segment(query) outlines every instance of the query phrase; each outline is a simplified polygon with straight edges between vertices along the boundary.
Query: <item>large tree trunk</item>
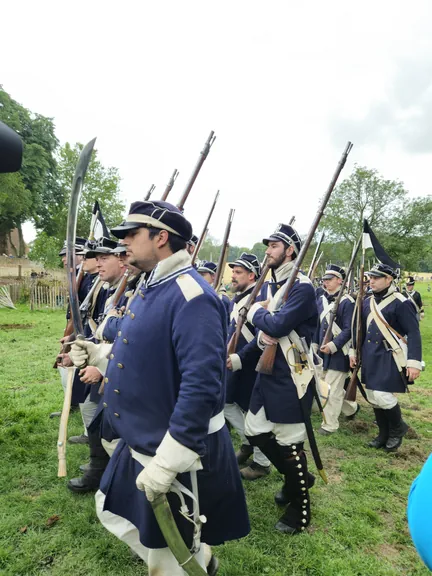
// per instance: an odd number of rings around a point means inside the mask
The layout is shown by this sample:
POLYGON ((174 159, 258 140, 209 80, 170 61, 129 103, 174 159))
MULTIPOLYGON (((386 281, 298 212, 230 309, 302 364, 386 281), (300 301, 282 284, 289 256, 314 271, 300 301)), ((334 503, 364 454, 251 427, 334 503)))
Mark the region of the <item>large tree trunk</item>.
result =
POLYGON ((18 225, 19 246, 18 249, 18 255, 21 259, 25 254, 25 243, 24 241, 21 221, 18 225))
POLYGON ((7 233, 3 231, 0 231, 0 255, 7 254, 7 233))
POLYGON ((11 230, 7 235, 9 243, 10 248, 13 253, 15 256, 16 258, 18 255, 17 250, 14 244, 13 243, 12 239, 11 230))

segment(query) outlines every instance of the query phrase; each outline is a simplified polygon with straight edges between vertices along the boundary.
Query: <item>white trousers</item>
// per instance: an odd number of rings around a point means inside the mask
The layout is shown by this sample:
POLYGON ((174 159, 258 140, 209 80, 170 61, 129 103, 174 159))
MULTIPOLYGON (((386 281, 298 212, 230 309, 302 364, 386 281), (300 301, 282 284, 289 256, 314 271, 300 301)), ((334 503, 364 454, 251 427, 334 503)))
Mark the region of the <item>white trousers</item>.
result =
MULTIPOLYGON (((245 413, 237 404, 233 403, 231 404, 226 404, 224 410, 224 416, 237 432, 239 434, 242 444, 250 444, 245 435, 245 413)), ((264 455, 258 447, 254 447, 253 454, 253 461, 262 466, 267 468, 271 464, 267 457, 264 455)))
POLYGON ((88 435, 87 429, 92 421, 96 411, 98 404, 90 400, 90 395, 88 395, 84 402, 79 404, 81 414, 84 425, 85 435, 88 435))
MULTIPOLYGON (((99 519, 105 528, 130 547, 148 566, 148 576, 186 576, 186 572, 179 566, 177 561, 168 547, 160 549, 151 549, 144 546, 139 539, 139 532, 135 525, 122 517, 103 509, 105 496, 99 489, 95 496, 96 510, 99 519)), ((196 559, 203 568, 210 562, 211 556, 211 548, 203 543, 200 550, 196 556, 196 559)))
POLYGON ((250 411, 248 411, 245 421, 245 432, 247 436, 256 436, 263 433, 272 432, 274 435, 278 444, 285 446, 306 441, 307 435, 305 425, 302 423, 287 424, 281 423, 274 423, 268 420, 266 414, 265 409, 263 406, 255 415, 250 411))
POLYGON ((341 413, 346 416, 350 416, 356 413, 357 407, 357 402, 353 402, 345 400, 345 394, 344 385, 347 375, 347 373, 334 370, 328 370, 325 374, 325 381, 330 385, 330 395, 324 409, 325 422, 322 422, 321 427, 325 430, 331 432, 337 431, 339 427, 339 417, 341 413))
POLYGON ((368 400, 373 406, 375 408, 387 410, 394 408, 398 404, 397 397, 393 393, 366 389, 366 393, 368 400))
POLYGON ((109 456, 111 458, 115 450, 115 449, 120 441, 120 439, 115 439, 112 441, 108 441, 101 437, 101 441, 102 445, 106 452, 109 456))

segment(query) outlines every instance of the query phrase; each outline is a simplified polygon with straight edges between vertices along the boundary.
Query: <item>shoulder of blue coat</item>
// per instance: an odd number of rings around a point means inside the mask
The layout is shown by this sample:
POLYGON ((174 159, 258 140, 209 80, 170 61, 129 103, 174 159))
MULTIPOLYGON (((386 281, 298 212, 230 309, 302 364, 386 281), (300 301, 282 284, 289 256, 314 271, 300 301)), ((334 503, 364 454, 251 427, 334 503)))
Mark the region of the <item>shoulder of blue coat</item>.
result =
POLYGON ((341 302, 343 302, 347 300, 352 303, 355 303, 355 301, 353 297, 349 294, 342 295, 341 302))
POLYGON ((180 289, 186 301, 190 302, 189 301, 204 293, 204 289, 194 277, 190 274, 181 274, 176 278, 176 282, 180 289))
POLYGON ((408 300, 402 293, 398 292, 394 292, 394 294, 395 298, 401 302, 404 302, 408 300))
MULTIPOLYGON (((313 287, 313 284, 309 277, 304 274, 300 272, 298 272, 297 277, 297 281, 301 284, 308 284, 313 287)), ((315 287, 314 290, 315 292, 315 287)))

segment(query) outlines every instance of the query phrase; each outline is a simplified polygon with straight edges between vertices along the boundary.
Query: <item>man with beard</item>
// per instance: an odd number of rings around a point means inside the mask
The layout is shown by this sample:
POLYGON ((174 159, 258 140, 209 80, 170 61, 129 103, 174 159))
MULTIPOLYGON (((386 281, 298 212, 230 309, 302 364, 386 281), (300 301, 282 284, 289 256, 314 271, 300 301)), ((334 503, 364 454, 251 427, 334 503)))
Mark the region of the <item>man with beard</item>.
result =
MULTIPOLYGON (((396 271, 386 264, 378 263, 368 273, 372 294, 364 299, 362 311, 361 376, 366 388, 367 398, 373 407, 379 430, 378 436, 369 443, 370 447, 378 449, 383 448, 388 452, 396 451, 402 443, 403 438, 408 430, 408 425, 403 421, 400 407, 395 393, 407 393, 407 384, 418 378, 422 369, 421 358, 421 339, 418 321, 412 303, 398 292, 393 282, 397 275, 396 271)), ((351 368, 355 368, 357 361, 353 350, 350 357, 351 368)))
MULTIPOLYGON (((212 262, 208 261, 202 261, 199 266, 197 270, 200 275, 211 285, 214 286, 215 276, 218 269, 216 264, 212 262)), ((227 315, 229 319, 230 307, 231 302, 226 293, 225 287, 221 286, 218 290, 218 295, 224 305, 227 315)), ((215 287, 216 290, 219 287, 215 287)))
MULTIPOLYGON (((111 231, 123 240, 130 262, 148 275, 121 323, 121 333, 114 343, 105 376, 105 414, 115 425, 121 439, 111 459, 96 497, 98 516, 107 529, 124 541, 148 564, 150 575, 175 576, 184 574, 165 542, 150 504, 158 495, 167 493, 178 528, 199 563, 211 574, 217 573, 217 563, 206 545, 199 545, 199 529, 204 543, 214 545, 245 536, 249 530, 245 501, 235 456, 224 421, 226 345, 227 329, 223 305, 213 290, 191 266, 186 244, 192 234, 191 225, 177 208, 167 202, 133 202, 126 222, 111 231), (180 482, 180 490, 189 489, 184 497, 188 508, 193 511, 193 523, 180 512, 180 502, 177 496, 180 482), (201 526, 202 514, 208 520, 201 526), (188 498, 191 490, 196 500, 188 498)), ((85 350, 89 364, 103 366, 104 358, 98 357, 98 348, 91 343, 78 341, 73 348, 85 350)))
POLYGON ((333 324, 331 340, 327 344, 323 345, 323 339, 328 327, 329 317, 335 301, 338 297, 340 289, 346 275, 345 271, 342 267, 335 265, 329 265, 323 277, 324 292, 317 298, 319 321, 316 334, 314 338, 315 347, 323 359, 324 378, 330 389, 330 394, 324 409, 324 419, 318 432, 322 435, 329 435, 337 431, 339 427, 339 416, 341 412, 350 420, 354 418, 360 407, 356 402, 349 402, 344 399, 345 394, 344 385, 349 373, 349 355, 351 336, 351 327, 354 310, 354 300, 349 294, 344 294, 341 298, 333 324))
MULTIPOLYGON (((244 431, 244 425, 245 413, 248 412, 251 395, 257 374, 255 368, 260 356, 260 351, 257 347, 254 353, 249 354, 243 366, 238 354, 231 354, 227 363, 228 368, 226 402, 224 411, 225 417, 238 433, 242 442, 240 449, 236 454, 239 466, 246 465, 241 470, 242 478, 249 480, 254 480, 264 477, 270 473, 270 460, 256 447, 251 446, 247 440, 244 431), (253 455, 253 461, 247 466, 247 462, 253 455)), ((257 257, 253 254, 244 253, 235 262, 228 264, 232 270, 232 288, 236 293, 230 304, 230 323, 228 333, 228 343, 235 332, 240 309, 245 305, 260 273, 260 267, 257 257)), ((254 340, 254 327, 246 322, 242 328, 237 347, 238 351, 254 340)))
MULTIPOLYGON (((284 286, 294 269, 294 261, 301 249, 301 240, 295 229, 291 225, 281 224, 271 236, 263 240, 267 247, 266 253, 273 277, 272 281, 264 285, 261 294, 261 301, 253 304, 246 319, 258 329, 257 340, 259 346, 278 346, 272 374, 258 373, 245 423, 246 436, 252 445, 259 447, 284 477, 284 485, 275 498, 277 505, 288 505, 284 514, 274 527, 282 533, 295 534, 303 531, 310 522, 310 507, 309 490, 315 479, 308 471, 304 443, 307 436, 304 418, 309 418, 313 395, 309 383, 313 375, 298 353, 302 346, 301 337, 305 337, 307 345, 311 345, 318 319, 315 292, 311 281, 299 272, 286 302, 280 304, 284 286), (308 387, 300 405, 296 385, 308 387)), ((239 355, 243 364, 245 356, 241 350, 239 355)))

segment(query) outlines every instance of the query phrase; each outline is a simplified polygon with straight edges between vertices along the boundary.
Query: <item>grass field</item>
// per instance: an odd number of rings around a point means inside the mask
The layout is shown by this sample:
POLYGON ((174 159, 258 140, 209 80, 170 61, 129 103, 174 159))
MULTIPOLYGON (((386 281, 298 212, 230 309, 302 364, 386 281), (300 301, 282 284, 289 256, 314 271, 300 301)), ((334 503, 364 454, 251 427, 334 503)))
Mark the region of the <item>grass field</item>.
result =
MULTIPOLYGON (((425 291, 426 320, 422 322, 424 357, 428 367, 409 394, 400 397, 405 419, 412 428, 400 451, 392 455, 366 448, 366 441, 376 433, 371 407, 363 404, 357 421, 343 424, 339 433, 331 437, 318 437, 321 454, 330 482, 326 487, 319 479, 311 492, 313 518, 308 533, 293 537, 280 535, 272 528, 280 514, 273 502, 273 495, 280 485, 280 476, 275 472, 265 479, 245 486, 252 526, 251 534, 243 540, 215 549, 221 565, 219 575, 224 576, 257 575, 284 576, 384 576, 397 575, 420 576, 430 574, 418 558, 409 536, 405 511, 409 487, 432 448, 432 378, 430 374, 432 327, 432 296, 425 291)), ((64 327, 64 315, 59 312, 32 312, 21 306, 17 311, 0 309, 0 574, 10 576, 38 575, 73 576, 137 575, 147 573, 142 563, 131 555, 128 548, 105 531, 96 518, 92 495, 74 495, 66 489, 66 480, 57 478, 57 459, 56 444, 59 421, 47 418, 50 412, 61 408, 63 396, 58 374, 51 367, 58 348, 57 340, 64 327)), ((78 476, 80 464, 87 460, 87 446, 68 446, 68 477, 78 476)), ((72 414, 69 423, 69 435, 81 433, 82 426, 79 414, 72 414)), ((314 416, 316 429, 320 420, 314 416)))

